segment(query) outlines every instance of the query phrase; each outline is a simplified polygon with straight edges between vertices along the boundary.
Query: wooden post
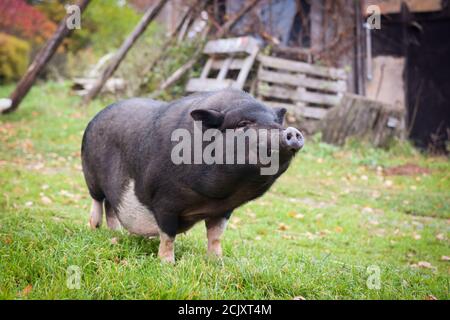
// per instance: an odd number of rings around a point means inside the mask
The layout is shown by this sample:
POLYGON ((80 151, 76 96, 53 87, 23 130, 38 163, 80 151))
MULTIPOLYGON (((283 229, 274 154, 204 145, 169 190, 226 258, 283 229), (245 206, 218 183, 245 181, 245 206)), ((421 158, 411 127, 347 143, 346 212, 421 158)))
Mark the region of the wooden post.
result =
MULTIPOLYGON (((2 111, 3 114, 12 112, 17 109, 20 103, 33 85, 36 79, 40 73, 45 67, 63 40, 72 30, 69 29, 66 22, 68 18, 72 16, 72 14, 67 14, 61 22, 53 35, 42 49, 38 53, 24 75, 21 79, 10 97, 11 102, 9 106, 2 111)), ((80 0, 77 5, 78 5, 80 9, 81 14, 90 2, 90 0, 80 0)))
POLYGON ((132 32, 123 43, 115 55, 111 60, 109 64, 92 88, 83 99, 83 103, 86 104, 96 97, 108 79, 111 77, 125 57, 128 52, 140 36, 159 13, 168 0, 159 0, 155 5, 151 7, 147 10, 142 18, 139 23, 132 32))
POLYGON ((357 94, 361 95, 365 95, 365 84, 363 64, 364 59, 363 58, 362 42, 363 38, 363 29, 362 31, 363 25, 362 16, 361 3, 356 0, 354 4, 355 22, 355 63, 354 61, 355 69, 354 73, 355 77, 355 90, 357 94))

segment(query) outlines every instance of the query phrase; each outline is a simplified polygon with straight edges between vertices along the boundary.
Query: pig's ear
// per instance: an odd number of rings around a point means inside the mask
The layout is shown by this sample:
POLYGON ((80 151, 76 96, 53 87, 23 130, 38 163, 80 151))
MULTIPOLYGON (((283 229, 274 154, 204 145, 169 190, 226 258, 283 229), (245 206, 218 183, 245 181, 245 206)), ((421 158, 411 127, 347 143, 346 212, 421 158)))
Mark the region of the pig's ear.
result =
POLYGON ((202 123, 204 127, 213 128, 217 128, 221 126, 223 122, 224 118, 223 114, 215 110, 197 109, 190 112, 192 118, 196 121, 202 121, 202 123))
POLYGON ((275 107, 274 110, 277 117, 277 122, 281 125, 283 124, 285 113, 286 115, 286 108, 280 107, 275 107))

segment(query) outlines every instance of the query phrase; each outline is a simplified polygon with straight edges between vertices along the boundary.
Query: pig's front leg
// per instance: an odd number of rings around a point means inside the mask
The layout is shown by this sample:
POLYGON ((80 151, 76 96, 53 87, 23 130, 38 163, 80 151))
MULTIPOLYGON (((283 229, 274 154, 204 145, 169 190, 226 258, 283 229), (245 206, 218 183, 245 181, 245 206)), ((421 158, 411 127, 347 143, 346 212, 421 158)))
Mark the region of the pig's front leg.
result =
POLYGON ((174 248, 174 243, 177 232, 178 224, 178 215, 171 213, 172 211, 166 209, 168 206, 165 205, 161 207, 164 209, 155 208, 154 212, 158 227, 159 233, 160 243, 159 245, 158 256, 162 262, 175 263, 174 248))
POLYGON ((159 246, 158 257, 164 262, 175 263, 174 250, 174 246, 175 236, 172 237, 165 233, 161 231, 160 234, 160 242, 159 246))
POLYGON ((222 235, 225 230, 228 220, 231 214, 231 211, 224 216, 216 218, 210 218, 205 220, 207 230, 208 248, 207 250, 208 254, 214 255, 220 257, 222 256, 222 249, 220 240, 222 235))

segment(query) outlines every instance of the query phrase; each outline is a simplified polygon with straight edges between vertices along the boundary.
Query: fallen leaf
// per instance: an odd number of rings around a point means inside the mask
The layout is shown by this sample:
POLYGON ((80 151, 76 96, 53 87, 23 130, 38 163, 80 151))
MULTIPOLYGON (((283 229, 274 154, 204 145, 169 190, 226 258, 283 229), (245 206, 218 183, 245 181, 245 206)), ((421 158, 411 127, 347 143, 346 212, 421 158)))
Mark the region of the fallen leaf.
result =
POLYGON ((371 196, 373 197, 371 198, 377 199, 381 197, 381 193, 377 191, 373 191, 371 196))
POLYGON ((393 181, 391 180, 386 180, 385 183, 386 188, 387 187, 391 187, 393 185, 393 181))
POLYGON ((288 214, 289 217, 293 217, 298 213, 295 211, 289 211, 288 214))
POLYGON ((232 229, 235 230, 237 229, 237 226, 235 224, 231 223, 230 222, 227 226, 227 227, 232 229))
POLYGON ((306 232, 305 234, 308 239, 310 240, 314 240, 316 237, 315 235, 310 232, 306 232))
POLYGON ((450 261, 450 257, 448 256, 442 256, 441 259, 443 261, 450 261))
POLYGON ((241 219, 238 217, 235 216, 231 218, 231 222, 237 225, 241 222, 241 219))
POLYGON ((32 201, 27 201, 25 204, 25 206, 30 207, 34 204, 33 203, 32 201))
POLYGON ((6 237, 5 237, 3 241, 4 243, 9 245, 10 244, 12 243, 12 238, 8 236, 6 237))
POLYGON ((336 226, 335 229, 336 232, 339 233, 343 232, 344 229, 342 227, 338 226, 336 226))
POLYGON ((115 237, 113 237, 110 241, 112 245, 114 245, 118 244, 118 239, 115 237))
POLYGON ((22 290, 22 296, 26 296, 31 292, 33 287, 31 286, 33 285, 29 284, 22 290))
POLYGON ((421 239, 421 235, 416 233, 415 234, 414 232, 413 237, 415 240, 420 240, 421 239))
POLYGON ((254 212, 250 211, 248 212, 247 213, 247 214, 250 218, 255 219, 256 218, 256 214, 254 212))
POLYGON ((362 209, 362 213, 369 214, 367 213, 372 213, 374 210, 370 207, 365 207, 362 209))
POLYGON ((285 231, 289 229, 289 226, 283 223, 280 223, 278 226, 278 230, 285 231))
POLYGON ((307 299, 302 296, 296 296, 292 299, 295 300, 305 300, 307 299))
POLYGON ((442 240, 440 241, 445 240, 445 235, 441 233, 439 234, 437 234, 436 237, 437 240, 442 240))
POLYGON ((416 264, 414 264, 411 266, 421 268, 430 269, 434 268, 431 263, 430 263, 426 261, 420 261, 416 264))
POLYGON ((427 295, 425 298, 425 300, 438 300, 435 296, 430 294, 431 295, 427 295))
POLYGON ((295 211, 291 211, 288 213, 289 217, 297 219, 303 219, 304 217, 304 215, 300 213, 298 213, 295 211))
POLYGON ((45 196, 42 196, 41 198, 41 202, 46 205, 48 205, 52 203, 52 201, 49 197, 45 196))

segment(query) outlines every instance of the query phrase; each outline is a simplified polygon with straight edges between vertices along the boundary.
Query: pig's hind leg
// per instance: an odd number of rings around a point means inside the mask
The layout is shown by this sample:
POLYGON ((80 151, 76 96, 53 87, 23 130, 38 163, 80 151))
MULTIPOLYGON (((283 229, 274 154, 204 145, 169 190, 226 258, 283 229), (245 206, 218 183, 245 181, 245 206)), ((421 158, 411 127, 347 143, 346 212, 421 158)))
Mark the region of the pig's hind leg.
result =
POLYGON ((116 212, 108 200, 105 199, 105 212, 107 225, 109 229, 114 230, 118 230, 121 228, 121 224, 117 216, 116 212))
POLYGON ((95 229, 100 227, 102 223, 103 213, 103 201, 99 201, 92 198, 92 202, 91 209, 89 222, 91 229, 95 229))

